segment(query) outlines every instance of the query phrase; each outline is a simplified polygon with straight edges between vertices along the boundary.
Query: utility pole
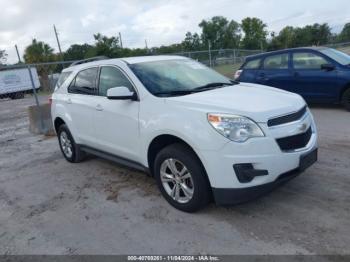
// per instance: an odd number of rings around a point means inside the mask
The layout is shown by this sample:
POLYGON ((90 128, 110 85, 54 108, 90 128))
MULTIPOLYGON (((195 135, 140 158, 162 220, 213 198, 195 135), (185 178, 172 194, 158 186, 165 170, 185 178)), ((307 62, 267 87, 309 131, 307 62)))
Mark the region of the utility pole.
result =
POLYGON ((19 63, 22 63, 21 60, 18 49, 17 45, 15 45, 15 47, 18 58, 19 63))
POLYGON ((57 32, 55 25, 53 25, 56 38, 58 46, 58 47, 60 54, 62 60, 64 60, 62 53, 60 44, 57 32))
POLYGON ((208 41, 208 47, 209 59, 209 63, 210 67, 212 67, 212 63, 211 52, 211 43, 209 39, 208 41))
POLYGON ((119 31, 119 36, 120 44, 121 48, 123 48, 123 44, 121 34, 119 31))
POLYGON ((148 49, 147 38, 146 40, 145 38, 145 44, 147 51, 148 49))

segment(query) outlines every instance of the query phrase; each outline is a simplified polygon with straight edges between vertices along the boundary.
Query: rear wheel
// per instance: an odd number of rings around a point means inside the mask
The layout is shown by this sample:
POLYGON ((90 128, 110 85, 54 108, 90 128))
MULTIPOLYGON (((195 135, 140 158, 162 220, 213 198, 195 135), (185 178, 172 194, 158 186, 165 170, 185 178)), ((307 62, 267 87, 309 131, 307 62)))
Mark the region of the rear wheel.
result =
POLYGON ((60 148, 62 153, 67 161, 74 163, 77 163, 82 161, 85 155, 86 154, 82 151, 81 151, 79 147, 75 142, 68 128, 65 124, 62 124, 58 129, 58 134, 57 132, 60 148))
POLYGON ((342 97, 342 104, 349 112, 350 110, 350 88, 348 88, 344 93, 342 97))
POLYGON ((178 209, 187 212, 194 212, 206 206, 209 202, 211 198, 211 192, 208 180, 206 176, 205 171, 200 161, 193 151, 186 146, 181 144, 173 144, 161 150, 156 157, 154 167, 154 172, 157 183, 160 190, 165 199, 173 206, 178 209))
POLYGON ((24 93, 22 92, 17 92, 10 95, 11 100, 12 99, 20 99, 24 98, 24 93))

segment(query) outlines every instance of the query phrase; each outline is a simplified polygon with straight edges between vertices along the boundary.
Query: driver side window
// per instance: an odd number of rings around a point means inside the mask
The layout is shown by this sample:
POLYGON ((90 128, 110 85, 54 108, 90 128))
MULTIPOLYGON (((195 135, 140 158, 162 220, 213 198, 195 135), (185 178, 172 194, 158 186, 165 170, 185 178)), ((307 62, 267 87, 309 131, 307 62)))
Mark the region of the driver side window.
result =
POLYGON ((107 96, 107 90, 111 88, 124 86, 128 88, 129 90, 133 92, 134 90, 132 85, 125 75, 118 69, 115 67, 109 66, 105 66, 101 68, 101 70, 99 80, 99 88, 98 92, 100 96, 107 96))
POLYGON ((293 65, 295 69, 321 69, 321 65, 329 63, 328 62, 328 61, 322 57, 316 54, 308 52, 297 52, 293 54, 293 65))

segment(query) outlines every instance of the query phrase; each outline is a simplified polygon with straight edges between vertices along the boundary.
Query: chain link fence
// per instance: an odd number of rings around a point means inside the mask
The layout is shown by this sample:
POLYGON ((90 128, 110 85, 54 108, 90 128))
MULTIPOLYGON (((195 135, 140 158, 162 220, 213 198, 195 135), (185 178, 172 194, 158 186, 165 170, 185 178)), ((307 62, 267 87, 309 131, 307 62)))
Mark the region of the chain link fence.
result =
POLYGON ((341 43, 326 45, 329 47, 337 49, 341 51, 350 55, 350 42, 343 42, 345 43, 341 43))
POLYGON ((231 49, 218 49, 216 50, 197 51, 189 52, 183 52, 173 54, 175 55, 179 55, 188 57, 198 61, 229 77, 232 78, 234 73, 244 61, 246 57, 251 55, 258 54, 264 51, 258 50, 231 49))
MULTIPOLYGON (((24 73, 27 80, 25 88, 22 90, 17 90, 11 93, 0 93, 0 103, 7 101, 16 100, 24 97, 28 100, 33 99, 31 104, 34 104, 38 110, 36 113, 38 116, 38 120, 35 124, 40 133, 46 133, 49 125, 46 119, 47 117, 49 106, 45 108, 42 106, 48 105, 49 97, 53 92, 60 75, 60 72, 71 64, 77 61, 59 61, 57 62, 53 62, 33 64, 21 64, 10 66, 0 68, 0 74, 5 72, 8 76, 5 81, 8 84, 14 86, 21 81, 13 72, 20 70, 22 70, 22 76, 24 73)), ((212 50, 174 53, 169 55, 178 55, 188 57, 202 63, 231 78, 233 77, 234 73, 244 61, 247 56, 257 54, 263 52, 260 50, 226 49, 220 49, 216 50, 212 50)), ((338 49, 349 54, 350 54, 350 42, 338 44, 328 45, 330 47, 338 49)), ((1 108, 1 114, 5 114, 11 110, 6 105, 5 110, 1 108)), ((16 106, 15 102, 14 104, 9 104, 9 106, 16 106)), ((0 81, 4 82, 2 78, 0 81)))

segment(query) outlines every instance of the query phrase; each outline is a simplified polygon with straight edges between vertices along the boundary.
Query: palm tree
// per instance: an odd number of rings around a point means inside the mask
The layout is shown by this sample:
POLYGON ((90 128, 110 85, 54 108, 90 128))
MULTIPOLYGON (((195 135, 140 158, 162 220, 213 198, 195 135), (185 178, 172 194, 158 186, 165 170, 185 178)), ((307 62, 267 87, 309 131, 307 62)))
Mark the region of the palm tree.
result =
MULTIPOLYGON (((33 39, 31 44, 25 48, 24 59, 25 63, 29 64, 38 63, 48 62, 52 62, 55 60, 54 49, 50 47, 47 43, 33 39)), ((49 89, 50 88, 49 83, 49 79, 48 74, 53 73, 56 67, 55 65, 49 66, 39 65, 37 66, 36 66, 38 73, 40 77, 41 86, 45 89, 49 89)))

